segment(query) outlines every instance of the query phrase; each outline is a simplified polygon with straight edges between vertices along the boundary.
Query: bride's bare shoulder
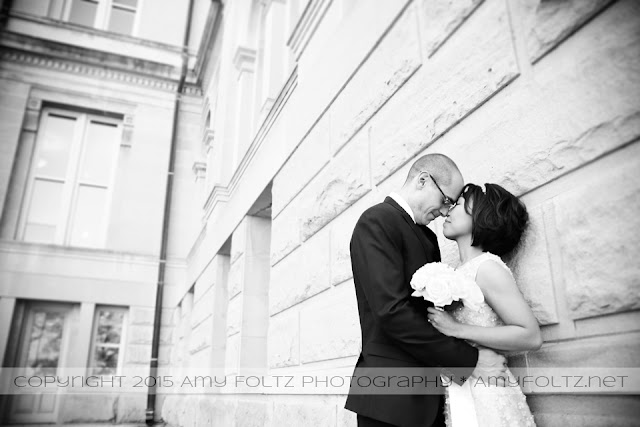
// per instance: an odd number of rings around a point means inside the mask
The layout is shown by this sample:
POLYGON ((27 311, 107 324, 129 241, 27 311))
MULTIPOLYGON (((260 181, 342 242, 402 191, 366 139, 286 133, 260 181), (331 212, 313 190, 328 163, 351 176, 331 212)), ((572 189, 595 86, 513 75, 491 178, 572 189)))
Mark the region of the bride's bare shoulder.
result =
POLYGON ((497 291, 512 290, 515 285, 515 281, 509 269, 499 260, 491 259, 487 259, 479 265, 476 276, 476 281, 483 291, 497 291))

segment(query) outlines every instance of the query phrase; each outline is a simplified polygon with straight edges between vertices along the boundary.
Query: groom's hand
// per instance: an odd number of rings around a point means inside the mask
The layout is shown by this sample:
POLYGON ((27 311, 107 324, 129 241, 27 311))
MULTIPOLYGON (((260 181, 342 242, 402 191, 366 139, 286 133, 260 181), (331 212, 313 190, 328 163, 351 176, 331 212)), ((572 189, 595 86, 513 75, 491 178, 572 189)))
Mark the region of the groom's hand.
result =
POLYGON ((504 385, 506 380, 506 372, 507 366, 505 357, 489 349, 481 348, 479 351, 477 364, 472 376, 484 382, 484 384, 499 385, 504 385))

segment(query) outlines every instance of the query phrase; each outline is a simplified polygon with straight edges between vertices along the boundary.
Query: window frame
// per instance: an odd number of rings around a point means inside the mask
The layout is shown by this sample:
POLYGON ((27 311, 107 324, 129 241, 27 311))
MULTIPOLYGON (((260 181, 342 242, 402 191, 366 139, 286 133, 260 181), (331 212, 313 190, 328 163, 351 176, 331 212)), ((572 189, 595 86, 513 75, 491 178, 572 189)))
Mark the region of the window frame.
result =
POLYGON ((84 26, 86 25, 73 23, 69 21, 73 3, 77 1, 89 1, 97 4, 96 16, 93 23, 87 27, 93 28, 110 33, 134 37, 137 37, 140 23, 140 12, 142 8, 143 0, 138 0, 135 8, 117 3, 112 0, 66 0, 63 9, 63 21, 67 22, 74 25, 84 26), (108 30, 113 8, 114 7, 134 12, 134 17, 133 26, 130 34, 125 34, 108 30))
POLYGON ((104 377, 118 376, 122 374, 125 357, 127 335, 128 331, 128 317, 129 311, 128 307, 105 305, 96 305, 94 311, 91 338, 86 370, 88 375, 104 377), (122 322, 121 342, 117 345, 106 343, 100 344, 96 343, 100 310, 110 310, 123 313, 122 322), (95 351, 98 346, 112 348, 118 348, 119 350, 117 366, 114 374, 103 375, 103 374, 98 375, 93 372, 94 366, 92 366, 95 351))
MULTIPOLYGON (((80 111, 55 107, 44 107, 41 112, 36 139, 28 174, 26 191, 20 211, 17 236, 19 240, 27 242, 67 246, 71 246, 73 222, 77 208, 79 188, 82 182, 79 176, 87 145, 85 139, 89 125, 94 119, 98 122, 117 126, 116 149, 114 149, 112 167, 109 181, 106 187, 106 197, 102 228, 97 244, 88 246, 77 246, 101 249, 106 246, 107 232, 109 227, 113 197, 113 190, 116 179, 116 172, 118 167, 119 149, 122 142, 123 120, 80 111), (62 182, 64 186, 62 192, 62 204, 60 216, 53 242, 45 243, 25 240, 26 230, 34 191, 35 183, 38 179, 51 182, 62 182), (76 120, 64 179, 37 174, 35 162, 43 146, 48 118, 51 116, 72 118, 76 120)), ((100 187, 94 184, 84 183, 94 187, 100 187)))

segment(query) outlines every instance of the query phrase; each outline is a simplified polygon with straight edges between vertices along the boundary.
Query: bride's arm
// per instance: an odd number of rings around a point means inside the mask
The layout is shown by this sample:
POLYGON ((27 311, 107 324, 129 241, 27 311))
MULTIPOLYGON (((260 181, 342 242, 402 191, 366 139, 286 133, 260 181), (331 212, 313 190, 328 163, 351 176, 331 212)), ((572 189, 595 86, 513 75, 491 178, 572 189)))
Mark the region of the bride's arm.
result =
POLYGON ((486 327, 462 324, 455 321, 449 314, 440 312, 436 313, 431 308, 429 316, 432 324, 444 334, 472 341, 482 346, 500 350, 514 351, 537 350, 542 344, 541 333, 536 319, 508 271, 493 261, 487 261, 482 264, 477 272, 476 281, 483 291, 487 303, 504 322, 506 326, 486 327))

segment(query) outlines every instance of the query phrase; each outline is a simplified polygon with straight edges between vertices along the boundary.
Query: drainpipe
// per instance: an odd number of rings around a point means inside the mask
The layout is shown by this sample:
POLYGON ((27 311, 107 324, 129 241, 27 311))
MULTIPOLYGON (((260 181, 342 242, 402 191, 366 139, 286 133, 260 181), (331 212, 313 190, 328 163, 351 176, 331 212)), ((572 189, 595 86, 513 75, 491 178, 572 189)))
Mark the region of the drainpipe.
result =
MULTIPOLYGON (((182 65, 179 82, 176 91, 172 129, 170 153, 167 175, 166 190, 163 220, 163 224, 156 296, 150 368, 149 376, 157 379, 159 346, 164 284, 166 267, 166 258, 171 205, 177 141, 177 136, 180 102, 188 70, 188 49, 193 10, 194 0, 190 0, 188 9, 187 18, 182 50, 182 65)), ((146 416, 146 424, 150 426, 155 423, 156 409, 156 385, 154 381, 148 388, 146 416)))

